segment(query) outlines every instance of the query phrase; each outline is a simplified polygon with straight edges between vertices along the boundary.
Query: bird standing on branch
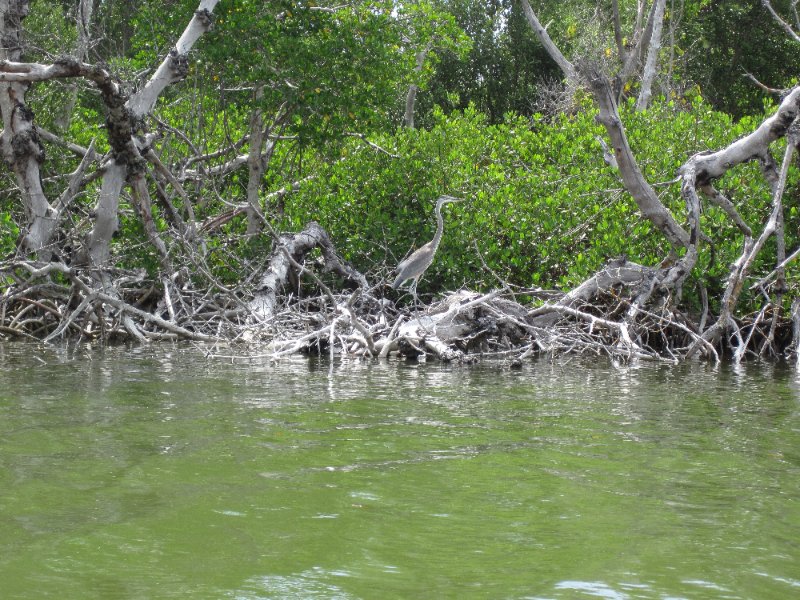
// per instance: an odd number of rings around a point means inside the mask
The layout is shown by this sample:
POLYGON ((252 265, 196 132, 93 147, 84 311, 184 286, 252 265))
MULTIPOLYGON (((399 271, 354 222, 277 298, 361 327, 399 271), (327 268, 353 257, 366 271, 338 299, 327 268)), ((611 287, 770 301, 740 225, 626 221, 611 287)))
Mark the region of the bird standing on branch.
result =
POLYGON ((398 274, 392 286, 393 289, 397 289, 405 282, 413 280, 410 289, 416 304, 417 300, 416 288, 419 279, 431 264, 440 242, 443 234, 443 220, 440 208, 445 204, 464 200, 443 194, 437 201, 435 208, 435 213, 437 221, 437 230, 432 240, 421 247, 400 263, 396 270, 398 274))

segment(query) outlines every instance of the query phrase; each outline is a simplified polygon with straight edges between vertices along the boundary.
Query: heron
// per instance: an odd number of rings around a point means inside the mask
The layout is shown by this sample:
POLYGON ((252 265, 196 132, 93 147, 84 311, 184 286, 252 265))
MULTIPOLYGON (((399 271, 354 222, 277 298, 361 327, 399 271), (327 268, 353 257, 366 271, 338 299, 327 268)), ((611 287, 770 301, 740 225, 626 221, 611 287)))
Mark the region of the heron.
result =
POLYGON ((416 288, 419 279, 431 264, 440 242, 443 234, 443 218, 440 210, 444 204, 461 201, 464 199, 443 195, 438 198, 435 208, 435 214, 437 221, 437 230, 432 240, 422 246, 401 262, 395 270, 398 274, 391 288, 396 289, 409 280, 413 280, 410 289, 416 304, 417 300, 416 288))

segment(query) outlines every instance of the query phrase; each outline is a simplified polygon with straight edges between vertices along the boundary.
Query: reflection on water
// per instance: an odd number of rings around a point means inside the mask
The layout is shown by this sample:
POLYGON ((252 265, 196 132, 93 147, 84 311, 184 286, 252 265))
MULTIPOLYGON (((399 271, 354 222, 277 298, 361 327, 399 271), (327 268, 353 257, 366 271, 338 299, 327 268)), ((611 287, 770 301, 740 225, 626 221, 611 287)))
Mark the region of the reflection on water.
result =
POLYGON ((316 567, 304 572, 290 576, 267 576, 257 577, 245 584, 244 589, 236 591, 233 595, 237 600, 245 600, 267 598, 299 599, 320 598, 335 600, 353 600, 357 597, 350 594, 331 582, 339 578, 349 578, 351 574, 341 571, 327 571, 316 567))
POLYGON ((247 357, 218 359, 193 346, 90 348, 47 348, 22 344, 0 344, 0 598, 131 598, 620 598, 788 598, 800 594, 800 380, 790 368, 765 365, 714 368, 705 364, 613 366, 600 361, 533 362, 514 372, 495 364, 472 367, 390 362, 324 361, 299 357, 278 363, 247 357))

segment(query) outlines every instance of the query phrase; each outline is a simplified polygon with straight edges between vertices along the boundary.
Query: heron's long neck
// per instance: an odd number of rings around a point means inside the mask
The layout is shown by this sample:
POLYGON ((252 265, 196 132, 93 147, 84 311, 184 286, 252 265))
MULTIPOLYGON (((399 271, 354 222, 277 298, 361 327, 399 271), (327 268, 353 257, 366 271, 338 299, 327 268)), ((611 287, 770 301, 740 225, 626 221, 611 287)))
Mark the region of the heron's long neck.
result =
POLYGON ((437 229, 433 239, 431 243, 434 251, 437 249, 442 237, 443 233, 443 218, 441 212, 441 204, 437 204, 435 209, 435 213, 437 221, 437 229))

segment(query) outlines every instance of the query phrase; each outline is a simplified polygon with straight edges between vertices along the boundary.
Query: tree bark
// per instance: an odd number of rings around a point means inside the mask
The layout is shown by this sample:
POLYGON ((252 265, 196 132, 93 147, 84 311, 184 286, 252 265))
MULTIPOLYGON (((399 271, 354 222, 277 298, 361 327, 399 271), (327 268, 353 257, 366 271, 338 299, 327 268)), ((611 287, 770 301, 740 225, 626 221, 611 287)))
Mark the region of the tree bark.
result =
MULTIPOLYGON (((702 337, 713 343, 733 322, 733 313, 744 286, 744 280, 758 254, 770 236, 782 232, 782 224, 783 205, 782 200, 791 159, 800 139, 800 135, 794 134, 789 136, 778 181, 773 194, 772 210, 769 218, 758 238, 754 240, 750 238, 746 239, 743 252, 732 267, 720 307, 720 314, 717 321, 702 337)), ((785 258, 785 247, 782 247, 782 240, 778 240, 778 276, 782 278, 782 263, 785 258)), ((734 356, 738 362, 743 356, 745 348, 740 347, 734 356)), ((778 295, 782 295, 781 288, 778 295)))
POLYGON ((610 84, 604 75, 592 65, 588 64, 580 69, 588 81, 599 109, 598 120, 604 125, 611 140, 615 158, 626 189, 632 196, 643 216, 652 222, 674 247, 686 247, 689 243, 689 234, 677 223, 672 215, 661 202, 654 190, 645 179, 631 150, 619 115, 610 84))
POLYGON ((615 43, 616 43, 619 60, 623 63, 625 62, 627 55, 627 51, 624 42, 624 37, 622 31, 621 21, 618 0, 612 0, 612 18, 613 22, 615 43))
MULTIPOLYGON (((796 42, 800 42, 800 36, 789 23, 784 20, 775 10, 772 6, 770 0, 761 0, 763 5, 770 13, 775 21, 777 22, 790 38, 796 42)), ((798 22, 796 26, 800 27, 800 22, 798 22)), ((792 7, 794 8, 795 3, 792 3, 792 7)))
MULTIPOLYGON (((0 83, 0 111, 2 115, 4 129, 0 137, 0 149, 4 158, 15 174, 18 185, 22 192, 28 227, 23 238, 23 249, 28 252, 42 251, 49 241, 58 216, 48 202, 42 186, 39 166, 46 156, 34 125, 34 113, 24 102, 29 83, 20 82, 0 83)), ((22 52, 22 23, 29 11, 29 3, 25 0, 0 0, 0 60, 19 62, 22 52)), ((49 260, 49 255, 42 255, 49 260)))
POLYGON ((657 275, 657 270, 652 268, 628 261, 624 258, 610 260, 603 268, 576 288, 567 293, 557 302, 553 304, 546 304, 530 314, 530 323, 535 326, 544 328, 551 327, 561 317, 560 308, 572 308, 589 301, 601 293, 607 292, 618 286, 638 289, 633 295, 638 295, 638 291, 657 275))
POLYGON ((569 82, 576 82, 578 78, 577 72, 573 64, 562 54, 560 50, 552 40, 544 27, 542 26, 527 0, 520 0, 523 8, 524 13, 534 33, 550 56, 558 65, 569 82))
MULTIPOLYGON (((92 21, 94 0, 78 0, 76 8, 76 26, 77 38, 73 55, 76 60, 82 62, 87 62, 90 43, 90 29, 92 21)), ((63 131, 68 128, 77 102, 79 90, 78 82, 72 81, 67 86, 67 97, 59 115, 55 120, 56 127, 63 131)))
POLYGON ((652 33, 647 51, 647 57, 643 71, 641 88, 636 105, 637 110, 645 110, 649 105, 651 94, 652 85, 655 78, 657 68, 658 56, 661 46, 661 37, 664 18, 665 4, 666 0, 655 0, 655 10, 653 16, 653 22, 652 33))
POLYGON ((194 15, 176 44, 169 54, 162 62, 154 74, 142 90, 132 96, 128 102, 127 107, 135 117, 141 117, 151 112, 159 96, 168 86, 181 80, 185 77, 188 67, 188 53, 197 41, 212 26, 212 12, 220 0, 201 0, 194 15))
POLYGON ((579 70, 566 59, 544 30, 527 0, 521 0, 523 8, 531 26, 549 54, 560 66, 568 80, 577 80, 579 74, 587 79, 599 108, 598 120, 605 126, 611 140, 616 160, 627 191, 631 194, 644 217, 651 221, 665 236, 674 247, 686 247, 689 243, 689 234, 680 227, 671 214, 661 202, 653 189, 644 178, 631 150, 617 110, 617 106, 608 80, 595 66, 588 62, 584 63, 579 70))
MULTIPOLYGON (((414 118, 415 102, 419 86, 413 82, 409 87, 406 98, 404 118, 404 126, 411 129, 415 128, 414 118)), ((429 48, 427 48, 417 53, 416 58, 415 75, 419 75, 422 71, 429 48)))
POLYGON ((145 160, 141 155, 134 135, 136 122, 151 112, 159 96, 167 86, 184 78, 188 68, 188 53, 199 37, 211 27, 213 10, 219 0, 201 0, 199 6, 176 45, 162 62, 144 88, 126 100, 118 91, 114 94, 104 93, 105 103, 109 110, 108 127, 112 151, 112 158, 105 171, 100 197, 96 208, 97 220, 90 236, 90 256, 95 267, 104 265, 110 255, 110 240, 116 228, 119 195, 125 181, 133 181, 145 171, 145 160))
POLYGON ((278 291, 287 281, 294 263, 302 263, 306 254, 315 248, 321 249, 325 264, 325 269, 336 273, 363 288, 369 287, 365 277, 340 259, 326 231, 317 222, 310 222, 304 230, 296 234, 285 236, 279 241, 267 268, 262 275, 259 287, 249 305, 252 320, 256 322, 264 322, 273 316, 276 308, 278 291))
POLYGON ((126 173, 125 165, 113 162, 106 166, 106 170, 102 182, 99 198, 95 210, 95 224, 88 238, 88 256, 91 265, 101 268, 107 266, 110 258, 110 241, 118 228, 118 214, 119 197, 124 184, 126 173))
POLYGON ((247 214, 247 235, 256 235, 261 229, 261 222, 258 216, 260 210, 259 193, 265 169, 265 161, 260 154, 264 141, 264 131, 263 112, 258 103, 263 97, 263 88, 259 87, 255 95, 256 104, 251 115, 250 126, 250 151, 247 163, 248 167, 247 200, 249 207, 247 214))
POLYGON ((250 152, 246 160, 248 168, 247 199, 248 206, 247 215, 247 235, 254 235, 262 231, 262 221, 260 216, 265 210, 261 205, 260 193, 264 175, 268 166, 275 148, 276 140, 270 138, 270 133, 273 129, 281 124, 286 117, 283 106, 270 124, 265 126, 263 115, 263 111, 259 105, 263 97, 263 87, 259 87, 254 96, 255 105, 251 115, 249 140, 250 146, 250 152))
POLYGON ((616 77, 616 81, 618 86, 617 95, 617 102, 621 98, 625 88, 625 85, 640 64, 644 61, 645 53, 650 45, 653 34, 656 18, 656 12, 659 5, 659 0, 655 0, 650 9, 648 19, 642 30, 642 20, 644 13, 645 4, 643 0, 639 0, 636 22, 632 36, 635 41, 635 45, 631 51, 626 53, 620 70, 616 77))

